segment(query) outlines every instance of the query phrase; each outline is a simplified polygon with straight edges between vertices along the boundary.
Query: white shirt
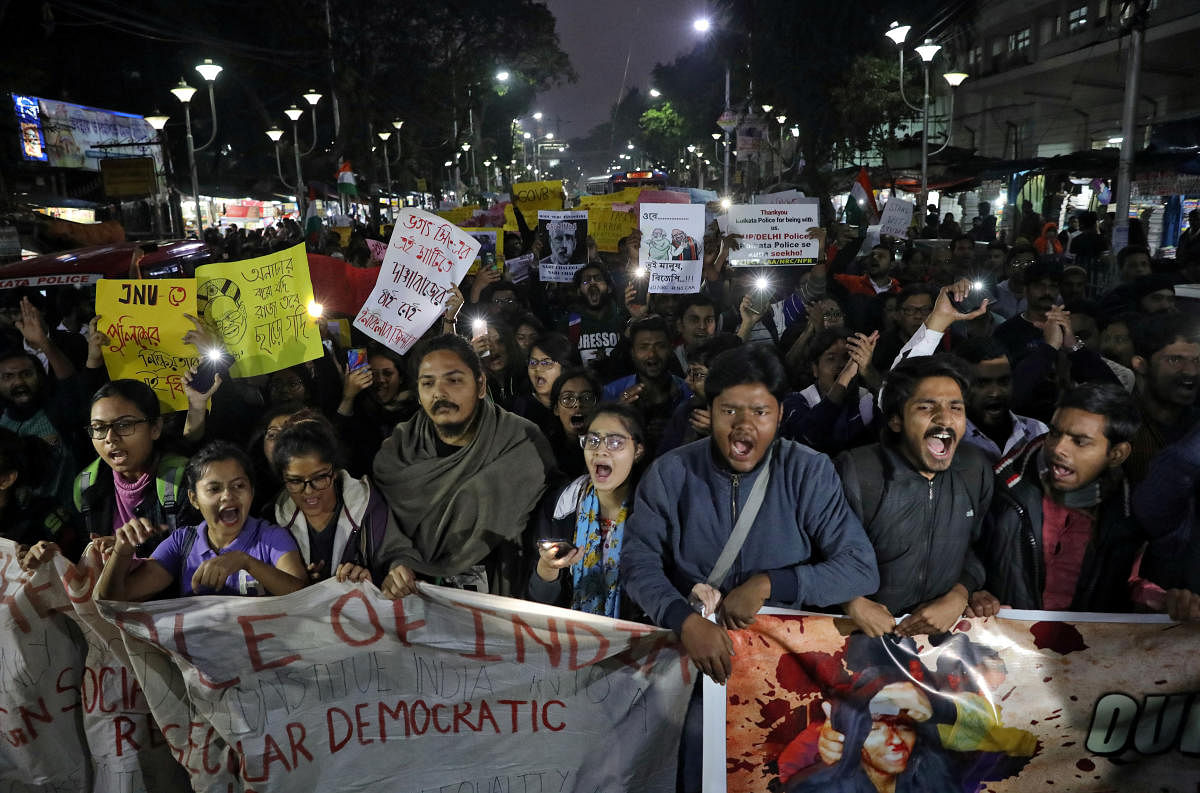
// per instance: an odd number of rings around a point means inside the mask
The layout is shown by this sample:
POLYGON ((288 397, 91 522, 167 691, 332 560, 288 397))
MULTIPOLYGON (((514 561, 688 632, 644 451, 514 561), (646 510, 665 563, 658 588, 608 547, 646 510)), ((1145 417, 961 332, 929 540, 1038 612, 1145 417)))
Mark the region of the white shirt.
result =
POLYGON ((1012 423, 1012 430, 1002 449, 969 419, 966 423, 966 431, 963 440, 976 446, 985 452, 993 464, 1034 439, 1048 432, 1048 426, 1041 421, 1028 417, 1020 416, 1009 411, 1009 416, 1012 423))

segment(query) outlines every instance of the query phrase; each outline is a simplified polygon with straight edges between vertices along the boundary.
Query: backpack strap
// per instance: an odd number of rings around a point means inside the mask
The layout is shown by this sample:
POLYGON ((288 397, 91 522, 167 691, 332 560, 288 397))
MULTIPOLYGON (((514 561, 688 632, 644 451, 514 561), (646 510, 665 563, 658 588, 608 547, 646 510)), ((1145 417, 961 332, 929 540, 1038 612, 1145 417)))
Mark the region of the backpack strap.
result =
POLYGON ((91 509, 90 503, 84 498, 84 494, 96 481, 101 460, 97 458, 80 472, 75 479, 73 489, 73 500, 77 511, 86 516, 91 509))
POLYGON ((857 482, 862 513, 860 519, 864 527, 870 526, 878 516, 887 488, 887 479, 885 475, 885 463, 883 459, 884 452, 881 446, 874 445, 865 449, 863 454, 854 456, 857 482))
POLYGON ((156 493, 168 527, 172 532, 176 527, 179 500, 187 461, 180 458, 168 457, 162 460, 155 481, 156 493))

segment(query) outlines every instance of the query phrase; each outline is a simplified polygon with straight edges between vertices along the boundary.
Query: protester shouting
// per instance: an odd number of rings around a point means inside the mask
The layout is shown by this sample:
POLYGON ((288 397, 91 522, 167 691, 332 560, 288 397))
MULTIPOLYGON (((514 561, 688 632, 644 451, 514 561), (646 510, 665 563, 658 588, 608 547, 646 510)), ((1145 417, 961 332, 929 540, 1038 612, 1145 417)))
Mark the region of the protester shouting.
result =
POLYGON ((98 457, 75 478, 74 504, 83 517, 87 533, 97 535, 110 535, 136 518, 173 530, 186 519, 195 517, 182 490, 187 459, 167 452, 162 443, 163 424, 157 394, 144 382, 122 378, 105 384, 93 395, 89 423, 85 426, 98 457))
POLYGON ((608 402, 596 408, 581 439, 588 472, 547 498, 539 523, 537 550, 540 556, 530 577, 527 595, 533 600, 617 618, 635 617, 633 606, 624 598, 619 573, 619 561, 626 523, 640 468, 645 459, 646 445, 640 415, 628 406, 608 402))
POLYGON ((155 549, 149 558, 133 564, 137 547, 168 530, 145 517, 135 517, 118 529, 96 587, 96 599, 135 601, 148 600, 178 581, 181 594, 266 595, 285 595, 303 588, 309 582, 296 543, 286 530, 250 515, 254 487, 250 460, 244 452, 228 442, 217 441, 202 449, 188 462, 188 499, 204 518, 198 525, 176 528, 155 549))

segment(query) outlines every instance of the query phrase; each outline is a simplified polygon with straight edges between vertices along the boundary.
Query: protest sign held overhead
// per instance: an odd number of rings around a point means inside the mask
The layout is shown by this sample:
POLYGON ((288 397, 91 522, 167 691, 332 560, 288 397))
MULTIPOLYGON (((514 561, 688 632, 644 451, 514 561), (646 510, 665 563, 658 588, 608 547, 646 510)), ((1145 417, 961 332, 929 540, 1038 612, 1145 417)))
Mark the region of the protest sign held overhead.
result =
POLYGON ((648 292, 652 294, 688 294, 698 292, 701 287, 703 255, 704 206, 689 204, 641 204, 638 209, 639 224, 642 235, 642 242, 639 254, 639 265, 646 271, 648 279, 648 292))
POLYGON ((513 185, 511 196, 527 219, 535 212, 546 211, 562 211, 564 202, 563 183, 560 179, 535 182, 518 182, 513 185))
POLYGON ((616 253, 619 249, 618 245, 620 240, 630 234, 637 226, 638 220, 634 211, 620 211, 603 207, 592 207, 588 212, 589 232, 596 242, 598 251, 609 253, 616 253))
POLYGON ((197 288, 197 306, 201 317, 217 334, 234 360, 230 373, 236 377, 247 377, 269 373, 321 357, 323 348, 316 320, 308 314, 314 300, 305 246, 301 244, 288 249, 253 259, 206 265, 196 268, 197 288))
POLYGON ((186 410, 188 405, 182 377, 199 362, 199 351, 192 345, 183 343, 183 336, 194 327, 184 314, 197 316, 197 279, 169 279, 135 280, 102 279, 96 283, 96 313, 99 318, 97 327, 108 339, 102 350, 110 379, 133 379, 144 383, 154 390, 163 412, 186 410))
POLYGON ((705 690, 726 704, 705 720, 706 789, 741 793, 781 789, 798 793, 871 789, 869 775, 898 790, 1022 792, 1031 790, 1192 792, 1200 775, 1200 734, 1194 729, 1200 676, 1193 659, 1200 650, 1200 625, 1170 623, 1164 616, 1100 615, 1002 610, 999 618, 965 620, 935 643, 891 636, 871 638, 832 618, 768 608, 746 630, 733 632, 735 671, 726 689, 709 684, 705 690), (901 741, 871 741, 876 732, 901 741))
POLYGON ((506 261, 507 275, 507 279, 512 283, 520 283, 526 281, 530 276, 533 267, 537 264, 533 253, 529 253, 506 261))
POLYGON ((478 255, 480 244, 472 235, 440 217, 418 209, 406 208, 399 212, 374 289, 357 314, 354 325, 371 337, 399 353, 405 354, 439 318, 453 287, 461 281, 478 255))
POLYGON ((726 226, 728 233, 741 234, 739 249, 729 252, 730 265, 791 265, 816 263, 820 255, 820 240, 809 235, 809 229, 818 226, 818 201, 814 199, 798 199, 795 203, 735 205, 730 207, 726 226))
POLYGON ((544 255, 539 262, 539 276, 541 281, 562 283, 571 282, 575 274, 587 262, 588 211, 538 211, 538 233, 544 255))
POLYGON ((894 237, 907 238, 912 220, 915 203, 893 197, 887 201, 883 210, 879 225, 880 234, 894 237))

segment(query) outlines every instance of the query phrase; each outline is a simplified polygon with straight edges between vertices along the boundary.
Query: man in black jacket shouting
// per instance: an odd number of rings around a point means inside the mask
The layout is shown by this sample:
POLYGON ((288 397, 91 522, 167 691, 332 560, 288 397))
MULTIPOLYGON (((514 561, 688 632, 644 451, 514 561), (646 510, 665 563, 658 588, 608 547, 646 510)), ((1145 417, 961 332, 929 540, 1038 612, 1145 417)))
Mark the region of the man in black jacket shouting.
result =
POLYGON ((993 493, 992 467, 978 447, 960 443, 966 430, 965 402, 969 379, 961 362, 947 354, 907 359, 896 366, 887 376, 881 394, 882 443, 845 452, 836 461, 848 503, 861 520, 874 549, 880 575, 880 589, 871 597, 860 597, 846 604, 846 611, 866 634, 876 636, 894 632, 905 636, 948 632, 962 615, 972 593, 983 585, 984 569, 972 549, 993 493), (894 615, 909 614, 897 624, 894 615))
POLYGON ((1140 422, 1132 397, 1116 384, 1088 383, 1072 388, 1060 397, 1047 434, 997 466, 998 484, 982 540, 977 548, 986 570, 986 591, 975 594, 970 607, 974 616, 991 616, 1000 604, 1019 609, 1102 612, 1127 612, 1133 610, 1128 581, 1145 536, 1131 513, 1130 487, 1120 468, 1130 452, 1130 442, 1140 422))

